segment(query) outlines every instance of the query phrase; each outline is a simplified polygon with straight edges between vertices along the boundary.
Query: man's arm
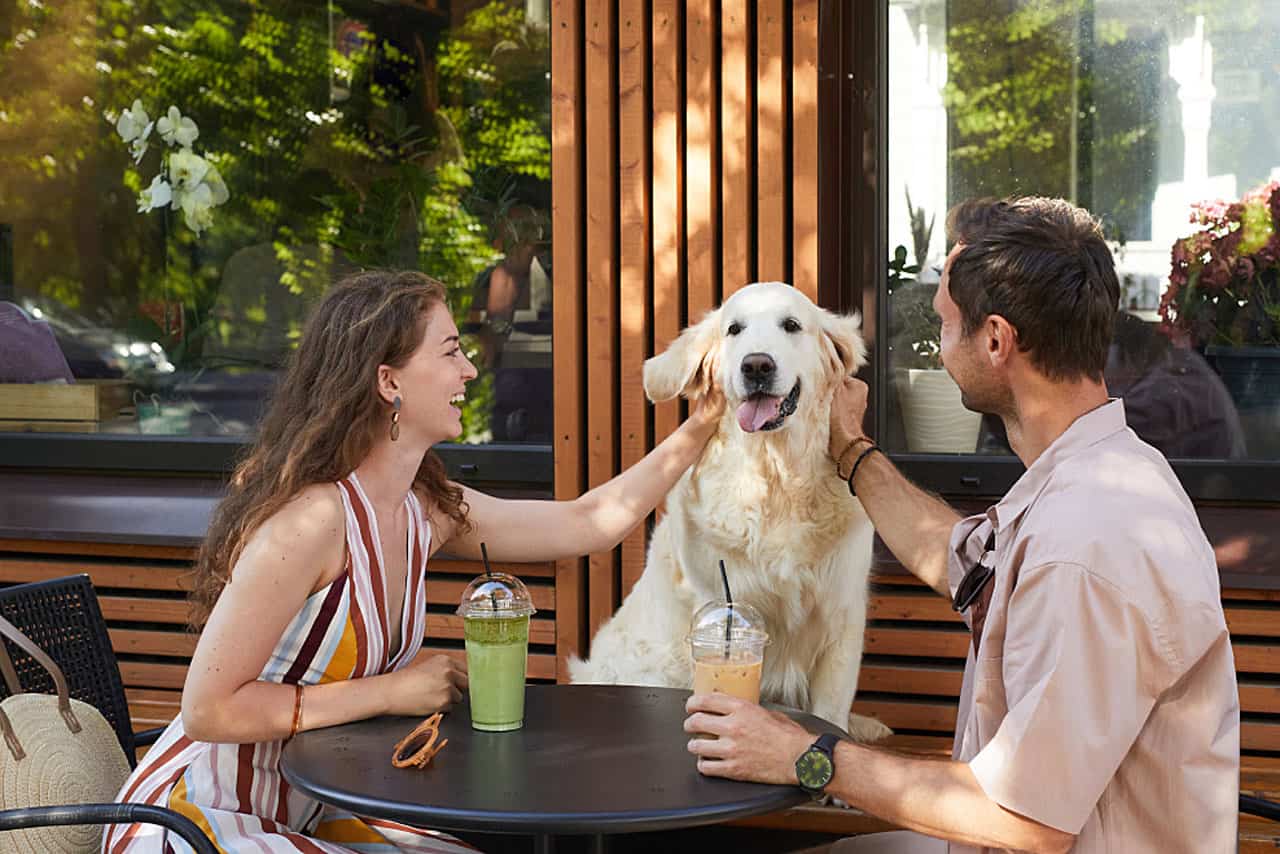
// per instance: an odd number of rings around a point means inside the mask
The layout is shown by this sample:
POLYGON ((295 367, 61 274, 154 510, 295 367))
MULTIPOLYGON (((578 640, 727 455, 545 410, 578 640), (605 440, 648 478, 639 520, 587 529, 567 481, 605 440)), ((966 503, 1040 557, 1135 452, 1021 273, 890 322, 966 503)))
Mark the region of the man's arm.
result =
MULTIPOLYGON (((962 517, 942 500, 916 486, 900 473, 884 453, 872 452, 864 457, 857 467, 853 485, 878 534, 903 566, 940 594, 950 596, 948 577, 948 550, 952 530, 962 517)), ((853 378, 846 378, 842 386, 837 388, 831 407, 830 453, 837 461, 839 476, 847 478, 855 462, 871 441, 861 429, 867 402, 867 384, 853 378)))
MULTIPOLYGON (((1056 854, 1069 851, 1076 837, 1006 809, 987 795, 967 763, 900 756, 843 740, 836 747, 836 775, 825 791, 844 802, 897 825, 937 837, 976 846, 1056 854)), ((717 735, 717 739, 691 739, 688 750, 698 757, 698 770, 705 775, 785 785, 797 785, 794 763, 816 737, 784 715, 721 693, 690 697, 685 731, 717 735)))

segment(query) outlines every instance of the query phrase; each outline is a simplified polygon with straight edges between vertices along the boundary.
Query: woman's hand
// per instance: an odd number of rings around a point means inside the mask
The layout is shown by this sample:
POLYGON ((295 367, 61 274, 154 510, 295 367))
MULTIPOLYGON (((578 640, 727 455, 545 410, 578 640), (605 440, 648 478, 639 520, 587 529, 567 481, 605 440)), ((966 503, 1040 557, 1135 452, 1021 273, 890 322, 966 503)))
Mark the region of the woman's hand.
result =
POLYGON ((714 430, 725 410, 727 403, 725 396, 720 388, 712 386, 707 393, 695 399, 695 408, 690 412, 689 419, 695 428, 708 430, 708 434, 714 430))
POLYGON ((397 715, 424 716, 447 710, 462 699, 462 692, 468 689, 468 678, 465 665, 446 655, 423 651, 407 666, 400 670, 383 676, 387 681, 387 713, 397 715))

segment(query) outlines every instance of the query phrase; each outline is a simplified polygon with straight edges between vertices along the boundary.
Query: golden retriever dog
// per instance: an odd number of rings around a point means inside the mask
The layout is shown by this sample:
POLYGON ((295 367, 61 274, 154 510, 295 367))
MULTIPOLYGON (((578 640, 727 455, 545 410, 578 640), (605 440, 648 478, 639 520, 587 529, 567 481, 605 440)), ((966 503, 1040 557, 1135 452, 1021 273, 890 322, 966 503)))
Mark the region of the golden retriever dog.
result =
POLYGON ((872 524, 837 472, 828 452, 830 403, 837 384, 866 361, 858 316, 839 316, 821 309, 790 285, 766 281, 739 290, 644 366, 644 388, 651 401, 697 396, 718 385, 728 400, 725 415, 698 462, 683 476, 666 499, 666 511, 653 532, 643 574, 614 616, 595 635, 588 660, 570 660, 572 682, 692 687, 692 659, 687 638, 693 613, 704 603, 723 596, 718 564, 723 558, 735 602, 747 602, 763 614, 770 637, 763 668, 761 698, 803 709, 843 727, 856 739, 870 741, 891 733, 880 721, 849 713, 860 669, 873 534, 872 524))

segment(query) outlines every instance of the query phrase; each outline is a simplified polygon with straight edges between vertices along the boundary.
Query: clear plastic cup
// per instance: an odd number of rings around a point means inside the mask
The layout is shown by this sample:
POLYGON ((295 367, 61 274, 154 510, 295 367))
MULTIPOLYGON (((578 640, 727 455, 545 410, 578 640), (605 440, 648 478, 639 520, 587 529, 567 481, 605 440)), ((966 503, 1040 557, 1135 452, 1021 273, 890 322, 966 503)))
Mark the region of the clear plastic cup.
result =
POLYGON ((703 605, 694 615, 689 636, 693 662, 693 693, 724 693, 755 703, 759 702, 764 650, 770 640, 761 615, 750 605, 718 600, 703 605))
POLYGON ((525 687, 530 616, 535 612, 528 589, 520 580, 506 573, 494 573, 476 577, 464 591, 457 613, 464 618, 464 633, 468 667, 471 722, 473 729, 494 732, 515 730, 523 727, 525 687))

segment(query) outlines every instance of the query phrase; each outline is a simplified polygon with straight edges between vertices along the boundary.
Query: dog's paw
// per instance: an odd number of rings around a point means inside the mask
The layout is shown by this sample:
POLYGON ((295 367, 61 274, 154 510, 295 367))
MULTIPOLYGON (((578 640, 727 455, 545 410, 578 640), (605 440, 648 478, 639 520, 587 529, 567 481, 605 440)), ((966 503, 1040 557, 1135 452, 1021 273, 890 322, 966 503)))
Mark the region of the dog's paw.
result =
POLYGON ((893 734, 892 730, 880 721, 870 717, 850 713, 847 730, 853 740, 863 743, 870 743, 879 741, 893 734))

